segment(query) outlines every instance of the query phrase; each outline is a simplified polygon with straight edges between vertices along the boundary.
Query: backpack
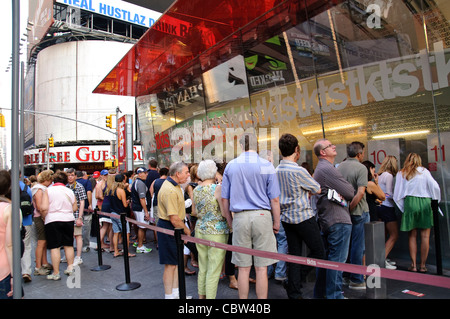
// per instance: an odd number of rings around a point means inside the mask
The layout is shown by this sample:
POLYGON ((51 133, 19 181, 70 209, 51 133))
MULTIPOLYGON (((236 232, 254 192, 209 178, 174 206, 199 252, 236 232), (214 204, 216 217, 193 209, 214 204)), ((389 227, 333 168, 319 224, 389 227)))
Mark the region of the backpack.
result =
POLYGON ((20 190, 20 207, 22 214, 23 217, 26 217, 34 213, 34 208, 32 204, 32 200, 29 194, 27 193, 28 187, 26 184, 23 189, 24 190, 20 190))

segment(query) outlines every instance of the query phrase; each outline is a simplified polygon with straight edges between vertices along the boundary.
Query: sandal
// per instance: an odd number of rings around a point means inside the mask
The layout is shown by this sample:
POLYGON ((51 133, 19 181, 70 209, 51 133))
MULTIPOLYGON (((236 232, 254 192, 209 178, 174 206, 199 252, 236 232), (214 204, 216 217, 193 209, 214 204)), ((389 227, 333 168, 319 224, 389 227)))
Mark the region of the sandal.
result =
POLYGON ((115 258, 122 256, 123 256, 123 252, 119 252, 119 254, 117 255, 112 256, 115 258))
POLYGON ((196 273, 196 271, 188 269, 185 269, 185 274, 188 276, 195 275, 196 273))
POLYGON ((408 269, 408 271, 415 272, 417 272, 417 268, 411 265, 408 269))
POLYGON ((419 267, 421 268, 418 270, 420 273, 427 273, 427 269, 424 265, 423 267, 419 267))

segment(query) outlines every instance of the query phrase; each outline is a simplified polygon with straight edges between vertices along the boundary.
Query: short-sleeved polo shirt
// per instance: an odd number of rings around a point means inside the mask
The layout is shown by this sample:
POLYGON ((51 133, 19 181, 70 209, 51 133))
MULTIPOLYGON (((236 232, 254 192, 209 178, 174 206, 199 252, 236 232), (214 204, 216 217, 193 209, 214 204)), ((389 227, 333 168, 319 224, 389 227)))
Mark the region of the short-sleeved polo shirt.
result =
POLYGON ((181 188, 172 178, 168 177, 163 183, 158 193, 158 214, 160 219, 166 220, 170 220, 170 215, 177 215, 183 221, 185 217, 185 205, 183 193, 181 188))

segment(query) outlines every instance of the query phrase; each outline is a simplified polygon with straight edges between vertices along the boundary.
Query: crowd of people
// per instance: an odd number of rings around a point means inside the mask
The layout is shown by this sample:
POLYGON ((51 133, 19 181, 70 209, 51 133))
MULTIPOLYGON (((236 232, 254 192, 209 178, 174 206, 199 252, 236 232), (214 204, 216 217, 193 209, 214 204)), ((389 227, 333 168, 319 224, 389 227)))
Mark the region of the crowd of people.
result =
MULTIPOLYGON (((90 179, 86 173, 70 169, 60 171, 44 170, 27 185, 20 181, 21 190, 28 193, 33 205, 33 213, 21 216, 23 245, 22 254, 22 277, 25 282, 31 281, 31 229, 34 224, 36 240, 34 276, 46 276, 50 280, 61 280, 60 269, 61 262, 68 262, 63 274, 70 275, 74 272, 74 266, 83 263, 82 253, 89 251, 93 208, 111 214, 112 218, 102 215, 100 221, 101 250, 113 253, 115 258, 123 255, 119 242, 130 243, 130 238, 121 239, 122 225, 117 217, 123 212, 140 224, 126 224, 128 237, 133 229, 135 237, 131 240, 137 254, 151 253, 152 249, 146 246, 146 228, 142 224, 152 224, 165 229, 182 228, 185 235, 216 242, 271 252, 277 252, 302 256, 304 243, 309 249, 309 257, 359 265, 364 265, 364 224, 370 221, 383 221, 386 229, 385 268, 396 269, 395 262, 388 257, 399 237, 399 230, 409 232, 410 271, 426 272, 430 231, 433 226, 433 209, 440 200, 440 188, 427 169, 422 166, 420 155, 413 153, 408 155, 400 171, 395 156, 387 156, 376 173, 374 163, 364 160, 364 143, 354 142, 347 145, 347 157, 342 163, 334 163, 337 154, 336 146, 326 139, 319 139, 312 150, 319 160, 313 172, 308 170, 306 165, 299 165, 300 147, 297 138, 291 134, 283 134, 279 140, 279 148, 282 159, 277 167, 257 153, 257 135, 245 133, 238 140, 243 152, 228 164, 218 164, 212 160, 204 160, 197 164, 173 163, 168 167, 159 168, 156 160, 149 160, 149 168, 139 167, 135 171, 117 173, 115 169, 94 172, 90 179), (417 261, 417 241, 418 231, 421 239, 420 265, 417 261), (402 213, 399 227, 396 206, 402 213), (50 250, 50 263, 47 255, 50 250)), ((313 267, 235 252, 185 241, 185 261, 183 270, 178 270, 177 251, 174 237, 158 231, 155 235, 160 264, 164 265, 163 280, 165 299, 179 299, 178 271, 184 271, 186 275, 198 275, 198 295, 200 299, 215 299, 220 278, 229 277, 229 287, 238 290, 239 298, 248 298, 251 281, 255 282, 256 296, 261 299, 268 298, 268 277, 273 273, 276 280, 284 281, 288 299, 299 299, 303 297, 302 284, 313 267), (193 267, 198 269, 198 274, 188 266, 189 257, 193 267), (252 269, 256 277, 252 278, 252 269)), ((12 298, 12 256, 10 188, 11 180, 9 172, 2 170, 0 174, 0 298, 12 298)), ((313 298, 344 299, 342 286, 347 283, 351 289, 366 289, 365 278, 360 274, 346 274, 338 270, 317 268, 313 298)), ((129 257, 137 256, 129 251, 129 257)))

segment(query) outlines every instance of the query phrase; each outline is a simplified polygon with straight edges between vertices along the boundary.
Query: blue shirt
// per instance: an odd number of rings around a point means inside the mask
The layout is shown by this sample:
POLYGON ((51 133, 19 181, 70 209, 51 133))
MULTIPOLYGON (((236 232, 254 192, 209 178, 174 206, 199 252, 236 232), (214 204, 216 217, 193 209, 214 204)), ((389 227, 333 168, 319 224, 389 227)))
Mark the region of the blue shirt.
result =
POLYGON ((307 171, 306 169, 291 161, 281 160, 279 165, 276 170, 281 192, 280 201, 281 221, 292 224, 298 224, 308 219, 312 218, 315 214, 310 204, 309 193, 311 192, 315 194, 319 191, 320 187, 319 183, 315 181, 307 171))
POLYGON ((255 152, 244 152, 239 156, 228 163, 225 169, 222 182, 222 189, 221 194, 222 198, 229 199, 230 203, 230 211, 235 212, 239 212, 247 210, 258 210, 260 209, 271 210, 271 200, 280 196, 280 191, 277 177, 273 165, 268 161, 262 158, 255 152))
MULTIPOLYGON (((76 182, 81 184, 84 188, 87 196, 87 192, 89 191, 93 192, 92 187, 92 183, 87 179, 80 178, 76 179, 76 182)), ((89 206, 89 202, 87 198, 86 197, 84 207, 85 211, 87 210, 89 206)))
MULTIPOLYGON (((23 218, 22 223, 23 226, 30 226, 32 225, 33 217, 34 214, 33 213, 23 218)), ((29 186, 27 189, 27 192, 31 199, 32 199, 33 196, 32 195, 31 189, 29 186)), ((24 182, 20 181, 19 182, 20 188, 23 192, 23 190, 25 186, 24 182)))

